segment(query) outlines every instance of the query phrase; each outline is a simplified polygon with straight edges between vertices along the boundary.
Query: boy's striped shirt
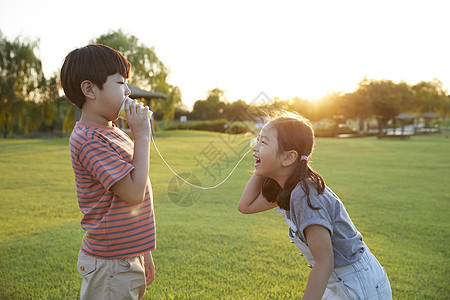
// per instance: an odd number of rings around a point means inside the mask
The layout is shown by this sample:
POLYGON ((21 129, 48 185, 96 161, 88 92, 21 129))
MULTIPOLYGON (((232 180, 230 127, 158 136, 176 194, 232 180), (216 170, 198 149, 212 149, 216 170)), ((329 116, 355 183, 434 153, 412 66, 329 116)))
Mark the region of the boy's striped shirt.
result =
POLYGON ((150 180, 147 182, 144 201, 137 205, 131 205, 109 190, 112 185, 124 177, 135 168, 131 163, 133 156, 133 150, 134 144, 124 132, 116 127, 100 126, 85 123, 77 122, 69 139, 72 165, 74 171, 79 208, 84 215, 81 221, 81 227, 87 231, 82 242, 81 250, 88 255, 105 259, 113 259, 137 255, 153 250, 155 246, 155 226, 153 210, 152 193, 150 180))

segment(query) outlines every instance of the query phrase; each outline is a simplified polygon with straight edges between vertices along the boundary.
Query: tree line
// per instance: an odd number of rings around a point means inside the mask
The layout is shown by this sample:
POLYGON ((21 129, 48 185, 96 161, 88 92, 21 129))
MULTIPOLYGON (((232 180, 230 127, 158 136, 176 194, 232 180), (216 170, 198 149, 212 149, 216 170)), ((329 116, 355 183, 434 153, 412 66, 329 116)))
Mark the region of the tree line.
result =
MULTIPOLYGON (((296 97, 285 99, 274 98, 261 105, 250 104, 241 99, 231 102, 226 100, 223 91, 218 88, 209 91, 206 98, 195 102, 192 111, 182 110, 182 95, 180 89, 167 82, 168 71, 153 49, 139 42, 138 38, 118 30, 109 32, 89 42, 109 45, 125 55, 132 65, 132 75, 129 82, 143 89, 150 90, 168 95, 167 99, 156 100, 152 108, 156 119, 168 121, 184 116, 191 120, 214 120, 218 119, 250 121, 262 115, 261 111, 270 111, 276 109, 281 109, 298 112, 313 121, 337 118, 358 120, 361 127, 365 120, 376 118, 380 127, 385 126, 388 121, 401 113, 421 114, 427 112, 434 112, 447 117, 450 106, 450 97, 439 80, 423 81, 411 86, 405 82, 395 83, 390 80, 363 79, 353 93, 338 92, 326 96, 321 99, 313 101, 296 97)), ((75 108, 64 96, 60 96, 59 74, 55 73, 48 78, 43 75, 41 59, 35 55, 39 42, 19 37, 11 41, 7 40, 0 30, 0 133, 2 137, 15 136, 32 136, 39 131, 52 135, 69 133, 73 127, 75 108)))
POLYGON ((450 97, 444 89, 442 82, 437 79, 429 81, 422 81, 414 85, 403 82, 395 83, 391 80, 378 80, 365 78, 360 81, 356 90, 350 93, 335 92, 320 99, 312 101, 296 97, 285 99, 275 98, 262 105, 255 106, 240 99, 229 104, 224 97, 224 92, 218 88, 209 91, 205 100, 199 100, 194 103, 192 112, 177 109, 175 113, 176 118, 184 114, 193 120, 207 120, 220 119, 250 121, 271 111, 280 109, 297 112, 308 118, 313 122, 325 119, 352 120, 357 120, 360 126, 359 131, 365 131, 364 125, 368 120, 375 119, 379 128, 385 128, 388 121, 393 119, 401 113, 406 113, 418 116, 424 113, 432 112, 447 118, 450 107, 450 97))
MULTIPOLYGON (((33 41, 26 38, 18 37, 11 41, 5 38, 0 30, 0 132, 2 137, 15 136, 34 136, 37 132, 52 135, 60 135, 69 133, 73 127, 76 109, 64 96, 59 96, 62 92, 59 82, 59 74, 55 73, 48 78, 44 76, 41 60, 36 54, 38 47, 38 41, 33 41)), ((125 34, 122 30, 108 32, 89 42, 107 45, 121 52, 132 64, 132 70, 129 82, 145 90, 150 90, 167 95, 165 101, 155 101, 153 109, 159 111, 162 119, 168 120, 173 118, 176 106, 181 104, 181 90, 167 82, 168 71, 153 49, 139 42, 137 37, 125 34)))

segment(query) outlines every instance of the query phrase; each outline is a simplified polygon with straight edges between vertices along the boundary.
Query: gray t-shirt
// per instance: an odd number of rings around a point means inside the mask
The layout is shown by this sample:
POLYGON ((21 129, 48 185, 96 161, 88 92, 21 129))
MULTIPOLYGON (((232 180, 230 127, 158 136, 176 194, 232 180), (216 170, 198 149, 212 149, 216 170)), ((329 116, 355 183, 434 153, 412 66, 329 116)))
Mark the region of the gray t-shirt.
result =
POLYGON ((317 224, 329 229, 334 255, 334 267, 342 267, 353 263, 359 260, 364 250, 364 244, 362 241, 362 236, 357 230, 346 211, 342 202, 333 192, 330 188, 325 187, 324 193, 319 195, 314 185, 310 184, 309 193, 311 205, 315 207, 320 207, 320 210, 314 210, 309 207, 306 195, 301 186, 299 185, 292 191, 290 202, 290 218, 298 229, 298 235, 301 240, 306 243, 306 239, 304 233, 304 229, 310 225, 317 224))

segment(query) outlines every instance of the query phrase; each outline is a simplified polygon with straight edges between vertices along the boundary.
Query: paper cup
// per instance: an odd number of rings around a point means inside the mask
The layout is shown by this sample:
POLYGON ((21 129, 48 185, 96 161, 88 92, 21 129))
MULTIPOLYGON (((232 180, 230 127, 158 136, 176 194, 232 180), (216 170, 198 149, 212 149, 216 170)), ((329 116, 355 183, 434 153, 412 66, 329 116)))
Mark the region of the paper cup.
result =
MULTIPOLYGON (((118 118, 126 120, 125 105, 133 100, 128 97, 123 101, 121 108, 119 112, 118 118)), ((153 113, 150 109, 148 112, 148 116, 150 120, 153 114, 153 113)), ((144 110, 144 108, 141 109, 144 110)))

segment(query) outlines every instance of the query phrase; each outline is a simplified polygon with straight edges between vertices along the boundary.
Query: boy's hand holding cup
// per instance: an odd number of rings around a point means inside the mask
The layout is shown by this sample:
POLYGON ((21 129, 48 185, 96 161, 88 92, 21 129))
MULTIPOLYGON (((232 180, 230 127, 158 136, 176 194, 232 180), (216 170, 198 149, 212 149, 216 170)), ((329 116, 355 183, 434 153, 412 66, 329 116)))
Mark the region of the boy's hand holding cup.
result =
POLYGON ((119 118, 126 120, 132 132, 132 134, 135 139, 141 137, 149 137, 151 132, 150 127, 150 119, 153 113, 149 109, 149 107, 144 105, 136 100, 133 100, 126 96, 119 113, 119 118))

